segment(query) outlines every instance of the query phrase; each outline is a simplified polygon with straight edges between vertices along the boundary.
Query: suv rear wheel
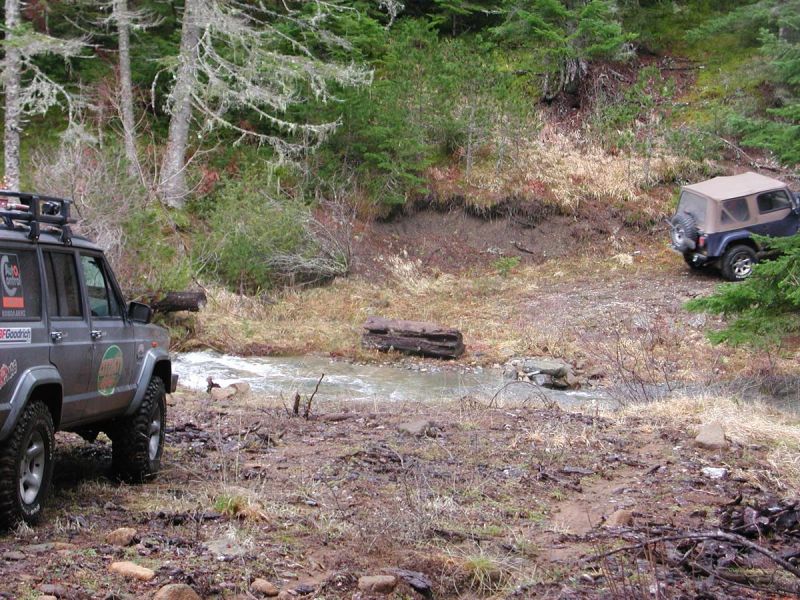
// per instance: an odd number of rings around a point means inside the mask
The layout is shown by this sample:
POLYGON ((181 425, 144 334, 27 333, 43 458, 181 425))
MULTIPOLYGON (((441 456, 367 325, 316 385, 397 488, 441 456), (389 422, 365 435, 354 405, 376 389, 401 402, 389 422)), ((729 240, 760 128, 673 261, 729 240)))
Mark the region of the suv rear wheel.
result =
POLYGON ((746 279, 751 275, 753 267, 757 262, 756 253, 750 246, 742 245, 736 245, 726 250, 721 261, 721 271, 724 278, 730 281, 740 281, 746 279))
POLYGON ((33 401, 26 407, 13 433, 0 447, 0 527, 10 527, 21 521, 32 524, 37 521, 41 513, 44 501, 48 495, 53 472, 54 427, 51 413, 42 401, 33 401))
POLYGON ((129 418, 115 421, 108 433, 112 441, 112 468, 119 477, 129 482, 141 482, 153 476, 159 471, 164 441, 166 413, 166 394, 164 384, 160 377, 154 376, 150 381, 141 404, 135 414, 129 418))

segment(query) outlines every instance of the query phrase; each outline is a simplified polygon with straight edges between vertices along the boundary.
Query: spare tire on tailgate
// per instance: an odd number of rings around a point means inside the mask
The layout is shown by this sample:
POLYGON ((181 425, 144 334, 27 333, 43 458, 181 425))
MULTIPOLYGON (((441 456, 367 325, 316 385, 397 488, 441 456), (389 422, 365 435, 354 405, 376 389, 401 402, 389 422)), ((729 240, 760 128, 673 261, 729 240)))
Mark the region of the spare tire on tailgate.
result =
POLYGON ((694 217, 687 213, 678 213, 670 220, 671 230, 671 238, 673 247, 680 252, 687 252, 695 249, 698 237, 698 229, 694 217))

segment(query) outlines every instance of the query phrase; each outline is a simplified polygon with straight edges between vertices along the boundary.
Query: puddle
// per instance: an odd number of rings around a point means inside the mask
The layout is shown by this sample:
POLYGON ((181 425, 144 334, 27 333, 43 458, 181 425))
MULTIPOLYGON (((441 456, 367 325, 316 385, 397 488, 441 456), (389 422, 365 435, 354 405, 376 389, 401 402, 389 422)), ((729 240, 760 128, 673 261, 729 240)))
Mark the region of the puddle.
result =
POLYGON ((556 402, 565 407, 583 405, 593 401, 608 404, 608 399, 600 390, 557 391, 525 384, 506 385, 501 369, 486 369, 475 372, 460 372, 428 365, 416 370, 386 366, 362 365, 313 356, 293 357, 241 357, 209 351, 178 353, 173 358, 173 369, 179 376, 181 386, 205 391, 209 375, 222 386, 238 381, 247 381, 253 390, 276 396, 292 397, 296 392, 306 396, 313 391, 322 373, 326 374, 317 393, 317 398, 424 402, 456 399, 467 396, 487 402, 497 393, 504 400, 537 399, 556 402))

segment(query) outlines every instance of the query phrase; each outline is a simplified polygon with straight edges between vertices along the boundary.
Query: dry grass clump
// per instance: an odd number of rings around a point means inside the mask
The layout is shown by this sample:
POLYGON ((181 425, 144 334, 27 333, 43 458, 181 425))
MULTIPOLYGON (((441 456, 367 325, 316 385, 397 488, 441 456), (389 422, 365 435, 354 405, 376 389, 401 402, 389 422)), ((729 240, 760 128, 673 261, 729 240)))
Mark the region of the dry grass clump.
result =
POLYGON ((741 402, 731 395, 698 394, 694 395, 680 395, 646 405, 646 413, 642 413, 642 405, 628 407, 621 414, 622 418, 629 416, 646 414, 650 419, 665 422, 682 427, 691 428, 714 421, 720 422, 728 438, 735 443, 743 445, 765 445, 769 450, 767 460, 771 468, 762 474, 780 489, 796 492, 800 487, 800 416, 790 414, 761 402, 753 401, 741 402))
POLYGON ((507 198, 539 202, 559 214, 577 214, 584 204, 596 202, 607 204, 612 207, 636 213, 638 219, 643 218, 655 222, 664 217, 669 209, 668 200, 655 198, 645 192, 657 185, 690 179, 709 171, 709 165, 666 153, 658 153, 651 156, 636 156, 610 152, 582 138, 580 134, 557 132, 544 128, 537 137, 521 141, 517 147, 516 158, 500 168, 495 160, 486 160, 474 167, 468 181, 454 178, 452 173, 433 177, 435 186, 442 193, 465 196, 468 202, 481 206, 507 198), (450 190, 442 185, 449 182, 450 190))

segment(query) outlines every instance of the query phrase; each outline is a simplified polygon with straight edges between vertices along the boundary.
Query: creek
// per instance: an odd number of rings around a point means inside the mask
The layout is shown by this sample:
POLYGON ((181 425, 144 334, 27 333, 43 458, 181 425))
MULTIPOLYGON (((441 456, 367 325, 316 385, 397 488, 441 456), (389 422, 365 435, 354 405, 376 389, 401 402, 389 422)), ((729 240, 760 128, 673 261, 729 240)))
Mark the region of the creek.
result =
POLYGON ((286 357, 242 357, 207 351, 178 353, 173 358, 173 369, 179 376, 179 383, 186 388, 206 391, 208 376, 222 386, 237 382, 248 382, 254 391, 278 397, 292 398, 296 392, 306 396, 312 393, 321 375, 325 374, 315 398, 320 399, 342 399, 408 402, 427 402, 458 399, 466 396, 484 402, 489 402, 495 395, 504 400, 523 400, 533 398, 546 402, 553 401, 565 408, 589 404, 594 402, 606 404, 610 399, 598 389, 570 391, 554 390, 528 384, 507 382, 500 368, 462 370, 427 363, 409 368, 351 363, 318 356, 286 357))

